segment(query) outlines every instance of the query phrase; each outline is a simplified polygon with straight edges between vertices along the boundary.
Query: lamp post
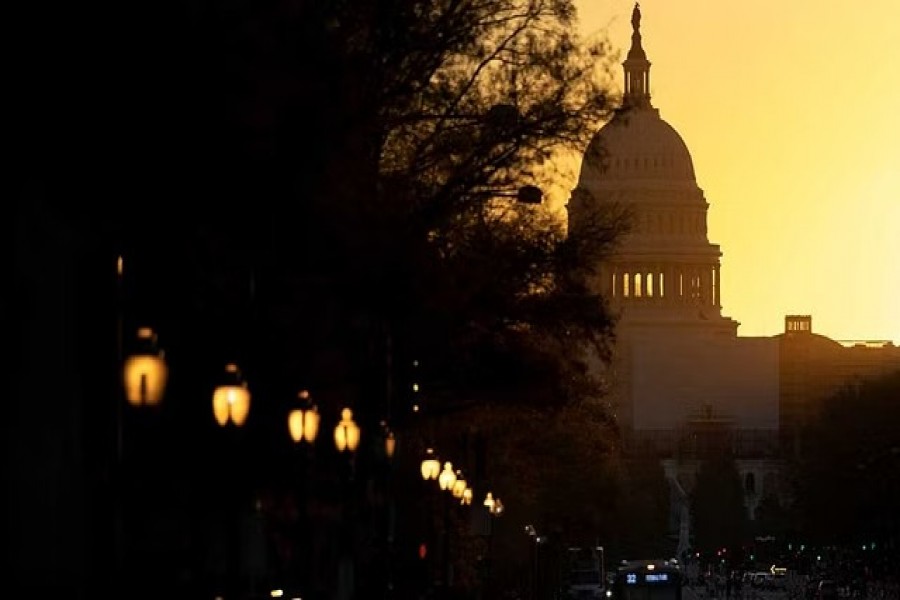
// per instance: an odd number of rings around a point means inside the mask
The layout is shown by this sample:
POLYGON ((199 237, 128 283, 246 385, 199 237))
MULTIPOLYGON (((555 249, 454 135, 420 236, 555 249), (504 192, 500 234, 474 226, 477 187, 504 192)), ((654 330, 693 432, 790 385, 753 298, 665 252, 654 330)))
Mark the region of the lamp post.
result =
POLYGON ((482 504, 487 512, 487 553, 486 564, 484 572, 484 582, 483 587, 488 592, 487 596, 490 597, 490 590, 492 570, 493 548, 494 520, 502 515, 504 511, 503 503, 499 497, 495 497, 491 491, 488 491, 482 504))
POLYGON ((301 583, 307 586, 310 579, 308 575, 309 566, 313 556, 312 535, 312 521, 309 517, 308 499, 312 476, 308 454, 312 449, 320 427, 321 417, 309 391, 304 389, 297 393, 298 406, 288 412, 287 424, 290 437, 295 446, 302 446, 298 460, 299 466, 295 484, 299 489, 299 511, 300 527, 295 534, 297 539, 310 540, 310 543, 301 544, 302 550, 300 557, 299 564, 291 565, 291 571, 295 568, 300 574, 301 583))
POLYGON ((340 555, 338 567, 338 581, 337 585, 339 598, 350 597, 355 586, 355 574, 353 569, 354 561, 352 556, 354 529, 352 525, 355 515, 350 514, 354 509, 349 501, 349 497, 354 477, 354 455, 360 440, 360 430, 353 418, 353 414, 350 408, 344 407, 341 412, 341 418, 334 429, 333 436, 336 449, 340 454, 349 456, 348 464, 349 474, 344 479, 345 488, 341 496, 341 516, 340 555))
MULTIPOLYGON (((433 584, 435 567, 432 557, 433 555, 432 547, 435 541, 434 507, 434 496, 437 491, 430 485, 426 485, 426 491, 428 498, 428 509, 426 513, 426 543, 420 543, 420 559, 425 561, 425 576, 426 584, 429 588, 433 584)), ((441 464, 432 447, 427 447, 420 465, 420 473, 423 480, 426 484, 432 481, 437 481, 441 471, 441 464)), ((413 405, 415 410, 418 405, 413 405)))
POLYGON ((426 450, 426 454, 421 463, 421 475, 424 480, 436 480, 440 473, 440 462, 434 453, 433 449, 429 447, 426 450))
POLYGON ((311 445, 314 442, 318 432, 320 421, 320 417, 317 406, 313 402, 308 390, 303 390, 298 393, 298 398, 301 402, 301 406, 290 411, 288 415, 288 427, 291 438, 295 443, 304 442, 311 445))
POLYGON ((449 555, 450 549, 450 500, 457 477, 452 464, 450 461, 446 461, 438 478, 439 488, 446 493, 443 498, 443 509, 444 513, 443 524, 442 555, 442 569, 441 578, 445 592, 449 594, 450 587, 452 586, 452 567, 449 555))
POLYGON ((599 554, 600 567, 601 585, 605 591, 608 587, 606 579, 605 554, 604 546, 597 546, 596 549, 599 554))
POLYGON ((529 524, 525 526, 525 531, 533 541, 531 545, 532 564, 531 587, 531 595, 533 600, 537 600, 540 586, 540 566, 539 562, 540 558, 540 545, 546 541, 546 537, 539 534, 533 525, 529 524))
POLYGON ((226 567, 224 584, 227 595, 235 595, 240 585, 239 574, 242 570, 241 533, 241 519, 244 507, 242 486, 244 474, 243 459, 236 438, 239 429, 243 427, 249 416, 251 397, 248 384, 236 363, 227 363, 220 383, 214 389, 212 396, 212 412, 216 423, 225 430, 226 462, 231 472, 222 474, 223 484, 226 488, 225 500, 226 538, 226 567))
POLYGON ((157 333, 151 327, 141 327, 137 330, 136 341, 132 352, 126 357, 124 339, 125 317, 125 295, 124 291, 125 261, 123 255, 117 255, 116 261, 116 368, 119 374, 121 387, 114 397, 115 413, 115 430, 114 501, 114 542, 113 547, 116 577, 123 580, 126 554, 126 495, 127 487, 125 456, 126 407, 133 409, 158 408, 163 400, 168 380, 168 370, 163 351, 159 348, 157 333))
POLYGON ((384 483, 385 487, 384 506, 384 534, 385 546, 384 550, 385 590, 388 599, 394 595, 394 564, 396 521, 396 510, 394 494, 394 469, 393 460, 396 452, 397 440, 395 435, 385 420, 381 424, 384 435, 384 454, 385 458, 384 483))
POLYGON ((212 400, 213 414, 216 421, 220 426, 225 427, 231 422, 235 427, 243 426, 249 414, 251 397, 247 383, 244 379, 238 366, 234 363, 228 363, 225 368, 225 379, 214 391, 212 400))
POLYGON ((124 361, 123 368, 123 381, 126 399, 129 405, 136 407, 147 406, 158 406, 162 401, 168 378, 168 368, 165 362, 163 351, 159 349, 156 333, 150 327, 142 327, 136 332, 139 345, 135 352, 124 361))
POLYGON ((345 407, 342 409, 340 421, 334 429, 334 439, 337 450, 342 453, 348 453, 352 454, 356 449, 359 443, 360 435, 360 430, 353 419, 353 414, 351 409, 345 407))

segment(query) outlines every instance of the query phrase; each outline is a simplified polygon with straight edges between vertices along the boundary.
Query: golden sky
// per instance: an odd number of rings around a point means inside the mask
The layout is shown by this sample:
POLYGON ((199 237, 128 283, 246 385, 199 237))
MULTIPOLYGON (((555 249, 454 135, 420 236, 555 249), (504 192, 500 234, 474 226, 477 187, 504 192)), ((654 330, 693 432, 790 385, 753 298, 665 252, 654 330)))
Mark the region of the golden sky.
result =
MULTIPOLYGON (((681 134, 691 152, 698 181, 709 203, 709 240, 722 246, 722 312, 740 322, 739 336, 780 334, 785 314, 812 314, 814 331, 835 339, 888 339, 900 344, 900 0, 870 0, 864 3, 810 0, 645 0, 641 2, 643 46, 652 65, 650 75, 652 102, 663 118, 681 134)), ((630 44, 632 0, 576 0, 583 35, 601 35, 606 32, 623 57, 630 44)), ((621 68, 616 82, 621 90, 621 68)))

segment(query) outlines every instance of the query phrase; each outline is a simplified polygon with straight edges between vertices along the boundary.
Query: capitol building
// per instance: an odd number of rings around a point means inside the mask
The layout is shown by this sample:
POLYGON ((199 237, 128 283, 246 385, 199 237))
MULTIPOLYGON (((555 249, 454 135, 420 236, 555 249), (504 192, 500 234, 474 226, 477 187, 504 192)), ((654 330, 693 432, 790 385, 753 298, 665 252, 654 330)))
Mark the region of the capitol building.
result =
POLYGON ((650 63, 642 44, 640 8, 635 6, 632 16, 632 40, 624 66, 624 94, 621 108, 596 134, 583 158, 579 179, 567 206, 570 230, 586 225, 599 208, 616 208, 629 214, 631 227, 612 254, 600 266, 592 286, 605 297, 619 317, 614 358, 604 375, 611 387, 613 404, 627 454, 659 458, 672 487, 675 505, 689 495, 693 478, 704 459, 727 452, 734 456, 743 484, 749 518, 766 494, 782 495, 779 484, 781 464, 800 425, 814 413, 817 403, 847 384, 900 369, 900 348, 885 340, 841 343, 813 333, 810 315, 786 315, 784 332, 772 336, 746 337, 738 335, 739 322, 723 313, 721 249, 707 237, 707 213, 710 205, 697 181, 691 154, 684 140, 651 102, 650 63))

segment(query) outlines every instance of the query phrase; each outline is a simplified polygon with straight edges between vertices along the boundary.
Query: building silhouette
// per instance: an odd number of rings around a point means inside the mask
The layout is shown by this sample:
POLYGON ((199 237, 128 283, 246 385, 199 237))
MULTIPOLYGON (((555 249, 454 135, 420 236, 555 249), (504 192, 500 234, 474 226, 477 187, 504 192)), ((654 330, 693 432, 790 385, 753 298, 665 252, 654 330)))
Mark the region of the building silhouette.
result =
POLYGON ((818 408, 822 402, 841 388, 847 386, 857 387, 865 380, 883 377, 900 369, 900 347, 888 340, 834 340, 814 332, 811 315, 787 315, 785 319, 784 332, 776 336, 779 341, 780 402, 779 429, 784 452, 792 452, 804 425, 816 416, 818 408))
POLYGON ((622 106, 597 133, 585 153, 578 182, 568 203, 569 227, 574 231, 590 222, 595 211, 623 211, 630 218, 630 229, 612 255, 603 261, 592 284, 610 303, 619 316, 614 360, 608 368, 598 364, 608 382, 627 454, 661 459, 672 488, 672 531, 681 533, 683 547, 687 533, 685 502, 702 461, 727 452, 734 457, 744 488, 745 505, 752 520, 764 495, 785 496, 780 480, 783 462, 802 426, 815 412, 816 404, 850 382, 900 368, 899 349, 888 342, 868 342, 845 345, 812 333, 811 317, 787 316, 785 332, 776 336, 738 337, 738 322, 723 314, 721 249, 707 238, 707 213, 710 205, 696 180, 693 161, 684 140, 651 103, 650 67, 640 31, 641 12, 637 4, 633 11, 631 45, 623 65, 625 85, 622 106))

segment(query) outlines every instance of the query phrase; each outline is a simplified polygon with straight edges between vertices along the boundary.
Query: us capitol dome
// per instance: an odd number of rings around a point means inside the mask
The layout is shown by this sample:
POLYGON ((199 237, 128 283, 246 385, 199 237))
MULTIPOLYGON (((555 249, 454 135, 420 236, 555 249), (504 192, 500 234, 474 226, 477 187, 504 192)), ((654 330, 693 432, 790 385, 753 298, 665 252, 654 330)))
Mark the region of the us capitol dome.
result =
POLYGON ((649 77, 650 63, 642 46, 640 8, 636 5, 633 12, 631 47, 624 62, 625 88, 622 105, 593 138, 584 156, 578 183, 568 203, 569 225, 571 232, 588 222, 592 213, 604 204, 621 207, 630 214, 631 228, 621 241, 616 253, 605 261, 594 285, 621 314, 620 328, 667 325, 735 336, 739 323, 721 315, 720 278, 720 248, 707 239, 707 212, 709 205, 696 181, 693 163, 688 147, 677 131, 663 119, 651 102, 649 77))

